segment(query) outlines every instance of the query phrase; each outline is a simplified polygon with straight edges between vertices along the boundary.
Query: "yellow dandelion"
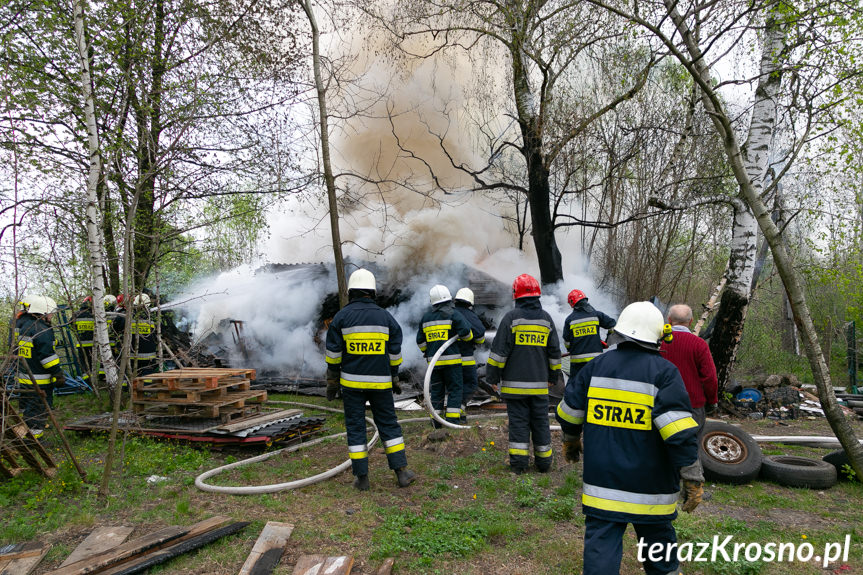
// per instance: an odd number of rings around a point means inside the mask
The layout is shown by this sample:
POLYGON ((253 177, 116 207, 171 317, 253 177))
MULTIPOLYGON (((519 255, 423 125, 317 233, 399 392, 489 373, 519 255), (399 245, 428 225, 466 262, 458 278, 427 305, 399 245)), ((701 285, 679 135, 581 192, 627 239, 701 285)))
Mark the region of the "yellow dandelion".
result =
POLYGON ((492 446, 496 445, 494 443, 494 441, 490 441, 490 445, 492 446))
POLYGON ((807 539, 807 535, 806 534, 802 534, 802 539, 807 539))
POLYGON ((475 501, 477 499, 477 495, 476 494, 472 494, 474 495, 472 496, 475 501))
POLYGON ((486 450, 486 448, 483 447, 482 450, 484 453, 486 450))

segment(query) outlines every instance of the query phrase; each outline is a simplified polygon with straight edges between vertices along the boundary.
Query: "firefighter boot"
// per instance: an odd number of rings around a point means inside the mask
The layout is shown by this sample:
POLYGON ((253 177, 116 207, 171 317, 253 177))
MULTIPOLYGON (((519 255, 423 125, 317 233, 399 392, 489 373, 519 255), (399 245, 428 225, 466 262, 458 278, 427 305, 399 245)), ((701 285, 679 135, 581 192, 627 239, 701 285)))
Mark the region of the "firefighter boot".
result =
POLYGON ((405 466, 396 470, 395 471, 399 487, 406 487, 410 485, 416 478, 416 474, 412 471, 408 470, 405 466))
POLYGON ((366 491, 370 489, 370 485, 368 475, 360 475, 356 476, 353 483, 353 487, 361 491, 366 491))

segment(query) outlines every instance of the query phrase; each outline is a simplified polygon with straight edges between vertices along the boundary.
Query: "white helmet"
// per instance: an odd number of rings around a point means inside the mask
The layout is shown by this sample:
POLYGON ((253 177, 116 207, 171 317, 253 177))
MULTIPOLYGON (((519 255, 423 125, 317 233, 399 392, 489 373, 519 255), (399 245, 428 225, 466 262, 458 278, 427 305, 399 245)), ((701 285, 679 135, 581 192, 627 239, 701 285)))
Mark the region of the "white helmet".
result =
POLYGON ((143 293, 136 296, 133 300, 133 306, 149 306, 151 301, 149 295, 143 293))
POLYGON ((363 268, 360 268, 352 273, 348 281, 348 290, 356 289, 376 291, 376 281, 374 275, 369 271, 363 268))
POLYGON ((623 309, 614 328, 614 332, 625 338, 657 347, 663 337, 663 330, 665 323, 662 313, 655 305, 647 301, 633 302, 623 309))
POLYGON ((115 306, 117 303, 117 299, 114 295, 110 294, 106 294, 103 298, 103 303, 105 307, 115 306))
POLYGON ((43 315, 54 313, 57 309, 57 304, 52 298, 41 295, 32 295, 23 299, 20 303, 24 308, 27 313, 43 315))
POLYGON ((458 290, 455 297, 456 300, 460 300, 469 303, 470 305, 474 305, 474 295, 473 291, 466 287, 465 287, 458 290))
POLYGON ((448 301, 452 300, 452 296, 450 292, 447 287, 439 284, 432 287, 429 293, 430 299, 430 303, 434 305, 448 301))

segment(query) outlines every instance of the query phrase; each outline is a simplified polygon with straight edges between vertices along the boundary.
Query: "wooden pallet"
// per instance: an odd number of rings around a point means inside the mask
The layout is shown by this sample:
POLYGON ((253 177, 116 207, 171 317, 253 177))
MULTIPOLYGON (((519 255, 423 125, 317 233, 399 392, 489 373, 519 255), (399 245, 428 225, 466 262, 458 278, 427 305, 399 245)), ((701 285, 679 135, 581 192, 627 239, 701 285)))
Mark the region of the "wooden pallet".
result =
POLYGON ((267 392, 263 390, 249 390, 251 391, 231 392, 222 397, 197 401, 191 401, 186 398, 152 399, 132 399, 134 413, 150 415, 168 415, 197 417, 214 419, 219 417, 224 424, 239 417, 244 417, 260 411, 261 405, 267 400, 267 392))
POLYGON ((50 455, 32 434, 20 415, 16 411, 4 396, 3 411, 6 415, 2 424, 4 431, 0 439, 0 475, 9 478, 17 476, 26 469, 32 469, 47 477, 54 477, 57 472, 57 467, 50 455), (22 461, 30 467, 22 466, 22 461))
POLYGON ((187 402, 199 402, 224 398, 237 392, 250 391, 251 381, 247 379, 226 383, 214 388, 194 387, 171 387, 160 385, 141 386, 132 390, 132 401, 162 401, 183 400, 187 402))
POLYGON ((210 368, 183 368, 134 378, 132 383, 133 389, 161 388, 174 389, 212 389, 228 383, 246 380, 255 380, 256 373, 254 369, 210 368))

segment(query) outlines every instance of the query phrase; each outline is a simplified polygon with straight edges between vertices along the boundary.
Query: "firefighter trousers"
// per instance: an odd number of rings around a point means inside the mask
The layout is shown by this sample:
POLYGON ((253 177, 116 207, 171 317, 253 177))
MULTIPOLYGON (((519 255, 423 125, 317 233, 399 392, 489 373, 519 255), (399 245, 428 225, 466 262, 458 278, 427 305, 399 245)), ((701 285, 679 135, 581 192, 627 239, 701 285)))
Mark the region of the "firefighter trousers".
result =
POLYGON ((509 450, 510 464, 512 468, 523 470, 529 466, 529 451, 531 439, 534 446, 534 461, 538 470, 543 472, 551 469, 552 459, 551 434, 549 420, 549 407, 548 396, 544 394, 514 398, 507 395, 506 400, 509 428, 509 450))
POLYGON ((472 397, 477 389, 478 383, 477 369, 476 365, 462 365, 462 399, 461 403, 464 407, 472 397))
MULTIPOLYGON (((585 539, 583 560, 584 562, 583 575, 619 575, 623 552, 622 539, 628 523, 622 522, 614 522, 590 516, 585 516, 585 539)), ((642 565, 647 575, 659 575, 678 574, 679 564, 677 558, 676 533, 670 520, 658 523, 632 523, 640 546, 632 552, 640 554, 639 559, 644 559, 642 565), (659 558, 659 561, 651 561, 650 557, 659 558)))
POLYGON ((37 386, 45 393, 48 406, 53 409, 54 383, 48 384, 20 384, 19 407, 26 424, 32 429, 44 429, 47 421, 47 414, 43 400, 38 392, 37 386))
POLYGON ((397 470, 407 465, 404 441, 400 424, 398 423, 391 390, 362 390, 342 386, 341 390, 344 410, 349 454, 353 475, 368 475, 368 461, 367 428, 365 417, 365 405, 367 401, 370 405, 372 416, 379 433, 387 458, 390 469, 397 470))
POLYGON ((446 408, 445 419, 456 424, 461 416, 462 394, 462 368, 461 364, 437 367, 433 369, 430 381, 430 398, 434 409, 440 413, 444 408, 444 398, 446 398, 446 408))

